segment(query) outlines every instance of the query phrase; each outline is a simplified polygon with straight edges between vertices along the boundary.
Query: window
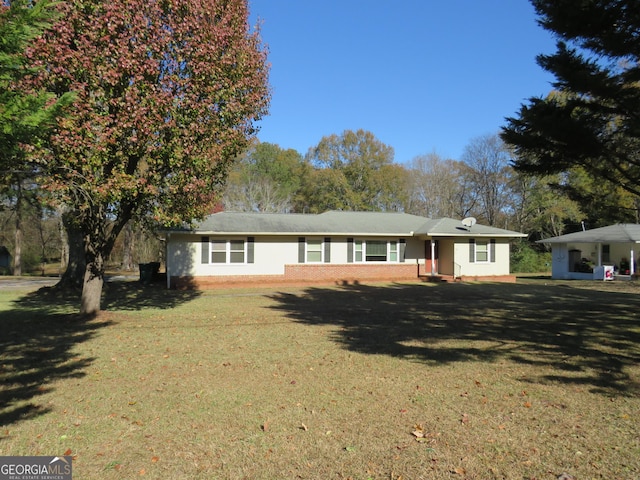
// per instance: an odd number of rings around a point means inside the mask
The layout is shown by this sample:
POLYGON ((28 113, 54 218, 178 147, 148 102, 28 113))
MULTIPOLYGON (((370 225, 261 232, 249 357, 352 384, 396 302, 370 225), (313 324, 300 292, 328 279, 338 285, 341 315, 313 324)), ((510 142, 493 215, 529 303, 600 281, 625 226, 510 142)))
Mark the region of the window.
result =
POLYGON ((475 256, 475 262, 489 262, 489 245, 487 241, 476 241, 475 256))
POLYGON ((473 239, 469 239, 469 263, 491 263, 495 262, 496 250, 496 243, 494 239, 489 240, 473 239))
POLYGON ((398 260, 398 245, 396 241, 393 241, 389 242, 389 261, 393 262, 397 262, 398 260))
POLYGON ((376 261, 387 261, 387 242, 383 241, 367 241, 365 245, 366 254, 365 259, 367 262, 376 261))
POLYGON ((602 246, 602 262, 606 263, 610 263, 611 262, 610 251, 610 246, 609 244, 605 244, 603 245, 602 246))
POLYGON ((211 243, 211 263, 223 264, 230 263, 245 263, 245 240, 213 240, 211 243))
POLYGON ((307 239, 307 256, 306 261, 309 263, 317 263, 322 262, 322 239, 307 239))
POLYGON ((398 241, 374 240, 355 240, 353 243, 353 261, 358 262, 394 262, 403 261, 398 246, 398 241))

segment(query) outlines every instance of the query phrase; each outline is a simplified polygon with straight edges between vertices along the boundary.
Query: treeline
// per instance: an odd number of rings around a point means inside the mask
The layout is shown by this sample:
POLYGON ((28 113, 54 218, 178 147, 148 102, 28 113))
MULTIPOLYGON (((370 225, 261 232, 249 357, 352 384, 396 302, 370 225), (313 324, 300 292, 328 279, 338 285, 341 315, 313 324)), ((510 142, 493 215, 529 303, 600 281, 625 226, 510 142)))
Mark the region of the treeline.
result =
MULTIPOLYGON (((417 156, 408 164, 395 164, 393 148, 379 141, 370 131, 348 131, 323 138, 305 154, 270 143, 256 142, 233 163, 217 208, 225 210, 276 213, 319 213, 330 210, 406 212, 430 218, 475 216, 480 223, 527 233, 528 240, 514 244, 512 261, 515 271, 535 271, 545 267, 544 245, 536 244, 536 240, 617 222, 637 222, 638 207, 637 198, 606 183, 597 183, 577 170, 564 175, 532 176, 513 170, 513 151, 496 135, 488 135, 471 140, 459 160, 444 158, 435 153, 417 156)), ((15 254, 16 216, 20 211, 22 231, 21 265, 25 272, 44 272, 44 264, 60 264, 49 271, 65 271, 69 250, 60 212, 49 209, 24 193, 29 190, 23 188, 23 196, 5 199, 4 210, 0 212, 2 227, 0 242, 15 254), (24 203, 20 209, 14 208, 17 202, 24 203)), ((155 232, 147 226, 130 222, 119 237, 108 262, 112 267, 135 271, 138 264, 161 259, 162 247, 155 232)), ((16 273, 13 265, 3 271, 16 273)))
POLYGON ((592 228, 616 222, 637 222, 638 198, 607 183, 595 181, 577 168, 562 174, 534 176, 514 170, 515 154, 497 135, 488 135, 471 140, 458 160, 444 158, 435 153, 418 156, 407 164, 394 163, 393 148, 379 141, 370 131, 347 131, 325 137, 305 154, 269 143, 256 143, 236 161, 230 172, 222 200, 223 209, 235 211, 298 213, 319 213, 327 210, 398 211, 434 218, 447 217, 460 219, 474 215, 480 223, 527 233, 532 241, 578 230, 584 225, 592 228))

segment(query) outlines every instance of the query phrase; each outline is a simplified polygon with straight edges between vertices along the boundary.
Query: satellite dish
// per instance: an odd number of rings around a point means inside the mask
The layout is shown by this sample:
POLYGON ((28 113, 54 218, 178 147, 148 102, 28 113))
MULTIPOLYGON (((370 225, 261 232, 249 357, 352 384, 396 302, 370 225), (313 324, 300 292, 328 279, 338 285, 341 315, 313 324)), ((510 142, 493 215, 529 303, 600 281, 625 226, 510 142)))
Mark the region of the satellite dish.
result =
POLYGON ((475 225, 477 221, 475 217, 467 217, 462 220, 461 224, 469 229, 474 225, 475 225))

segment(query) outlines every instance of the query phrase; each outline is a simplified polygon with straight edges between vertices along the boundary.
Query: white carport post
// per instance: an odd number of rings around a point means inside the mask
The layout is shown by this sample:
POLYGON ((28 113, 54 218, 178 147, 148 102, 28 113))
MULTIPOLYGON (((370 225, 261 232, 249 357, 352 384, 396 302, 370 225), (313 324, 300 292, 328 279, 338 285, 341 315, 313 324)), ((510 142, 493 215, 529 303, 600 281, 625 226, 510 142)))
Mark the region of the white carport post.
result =
POLYGON ((631 249, 630 254, 630 263, 629 261, 630 268, 630 275, 633 276, 635 272, 635 262, 634 251, 635 250, 631 249))
POLYGON ((433 238, 430 243, 431 251, 431 275, 433 276, 437 273, 435 267, 435 252, 436 250, 435 245, 435 241, 433 238))
POLYGON ((602 245, 603 244, 599 243, 597 245, 598 264, 598 266, 602 266, 602 245))

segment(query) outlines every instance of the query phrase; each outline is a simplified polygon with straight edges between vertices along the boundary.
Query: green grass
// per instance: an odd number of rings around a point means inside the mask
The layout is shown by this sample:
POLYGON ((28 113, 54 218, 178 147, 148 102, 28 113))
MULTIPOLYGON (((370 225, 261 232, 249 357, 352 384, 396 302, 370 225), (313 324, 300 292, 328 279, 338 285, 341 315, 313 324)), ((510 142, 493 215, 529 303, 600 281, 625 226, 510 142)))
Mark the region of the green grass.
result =
POLYGON ((86 322, 73 315, 78 301, 47 289, 35 292, 0 290, 0 455, 73 455, 74 479, 170 478, 175 479, 553 479, 564 471, 582 479, 640 479, 640 285, 632 282, 561 282, 530 278, 511 284, 386 284, 296 288, 263 288, 190 292, 167 291, 158 286, 142 287, 136 282, 108 285, 102 316, 86 322))

